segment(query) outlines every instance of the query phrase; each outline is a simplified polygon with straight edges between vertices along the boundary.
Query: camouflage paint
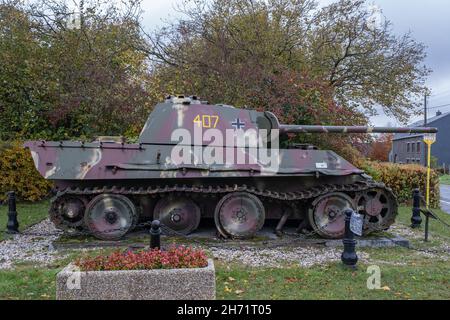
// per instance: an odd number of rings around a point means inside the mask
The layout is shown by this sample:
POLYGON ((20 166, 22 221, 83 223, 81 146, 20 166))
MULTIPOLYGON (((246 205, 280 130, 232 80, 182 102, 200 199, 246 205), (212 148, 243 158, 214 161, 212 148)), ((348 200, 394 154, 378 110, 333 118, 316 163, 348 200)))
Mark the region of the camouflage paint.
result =
MULTIPOLYGON (((73 184, 77 181, 91 182, 96 181, 138 180, 145 184, 155 179, 176 179, 178 183, 184 180, 220 179, 239 178, 251 181, 255 184, 258 179, 280 177, 276 184, 271 186, 276 190, 283 179, 299 177, 329 177, 360 176, 363 172, 332 151, 320 150, 280 149, 280 166, 277 172, 260 163, 232 165, 222 164, 206 165, 202 164, 176 165, 172 163, 171 152, 178 141, 171 141, 171 135, 174 130, 184 128, 194 135, 194 128, 199 124, 194 122, 197 116, 207 115, 211 119, 217 119, 217 123, 208 124, 221 132, 236 128, 236 123, 245 125, 245 129, 279 129, 286 132, 381 132, 384 128, 348 127, 301 126, 280 125, 274 115, 270 113, 236 108, 229 106, 203 104, 198 100, 187 98, 173 98, 157 105, 149 117, 141 133, 138 144, 108 143, 102 142, 85 143, 70 141, 59 142, 29 141, 25 143, 25 147, 30 149, 36 167, 43 177, 56 182, 69 181, 73 184)), ((412 132, 419 131, 435 132, 435 128, 388 128, 387 132, 412 132)), ((224 154, 233 151, 229 145, 222 146, 224 154)), ((297 180, 296 186, 290 188, 302 188, 302 180, 297 180)), ((249 157, 249 149, 241 149, 249 157)), ((235 160, 238 152, 234 152, 235 160)), ((202 145, 203 150, 207 147, 202 145)))

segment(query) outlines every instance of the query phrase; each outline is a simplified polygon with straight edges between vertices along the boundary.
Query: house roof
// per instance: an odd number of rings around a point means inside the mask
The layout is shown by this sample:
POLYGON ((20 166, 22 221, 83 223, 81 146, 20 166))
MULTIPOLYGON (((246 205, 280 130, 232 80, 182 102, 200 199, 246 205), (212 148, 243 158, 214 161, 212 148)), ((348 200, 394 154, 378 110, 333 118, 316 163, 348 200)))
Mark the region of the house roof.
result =
MULTIPOLYGON (((413 134, 401 133, 397 133, 396 135, 395 133, 393 140, 399 140, 407 138, 420 137, 424 136, 422 135, 424 134, 413 134)), ((434 117, 427 119, 427 126, 431 126, 432 123, 436 121, 446 117, 450 115, 450 112, 446 112, 448 113, 443 113, 434 117)), ((408 127, 420 127, 424 126, 424 120, 421 120, 408 125, 408 127)))
MULTIPOLYGON (((427 126, 434 122, 447 116, 450 115, 450 112, 446 112, 448 113, 443 113, 440 115, 427 119, 427 126)), ((411 127, 420 127, 424 125, 424 120, 420 120, 408 126, 411 127)))

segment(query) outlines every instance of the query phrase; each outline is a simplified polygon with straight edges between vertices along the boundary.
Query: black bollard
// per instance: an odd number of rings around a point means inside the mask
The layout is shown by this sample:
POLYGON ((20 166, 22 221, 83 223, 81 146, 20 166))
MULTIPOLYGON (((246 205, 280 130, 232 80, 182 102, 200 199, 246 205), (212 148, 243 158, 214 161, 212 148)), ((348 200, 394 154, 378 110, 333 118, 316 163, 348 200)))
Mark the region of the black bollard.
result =
POLYGON ((150 248, 153 249, 157 248, 159 249, 161 248, 160 243, 160 237, 161 233, 160 222, 159 220, 154 220, 151 225, 150 234, 150 248))
POLYGON ((421 200, 420 190, 418 188, 413 190, 413 205, 411 221, 411 228, 418 228, 421 226, 422 220, 420 212, 421 212, 420 208, 420 204, 421 200))
POLYGON ((19 232, 19 225, 17 217, 16 204, 16 196, 14 191, 10 191, 12 192, 8 192, 8 208, 9 206, 8 214, 7 229, 7 233, 12 234, 20 233, 19 232))
POLYGON ((341 256, 341 261, 342 259, 343 264, 355 270, 358 259, 355 249, 356 245, 356 240, 354 239, 354 235, 350 228, 350 223, 353 212, 354 211, 348 208, 345 212, 345 236, 343 240, 344 250, 341 256))

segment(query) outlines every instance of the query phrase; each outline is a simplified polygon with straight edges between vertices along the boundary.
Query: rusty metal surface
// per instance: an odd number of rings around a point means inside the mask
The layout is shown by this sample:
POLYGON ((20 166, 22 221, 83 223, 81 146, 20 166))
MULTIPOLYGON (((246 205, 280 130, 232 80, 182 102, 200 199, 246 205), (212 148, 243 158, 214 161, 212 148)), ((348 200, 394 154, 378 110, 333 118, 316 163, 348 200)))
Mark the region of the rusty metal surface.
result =
POLYGON ((316 199, 313 203, 312 208, 309 213, 309 220, 314 230, 323 237, 328 238, 339 238, 344 236, 345 228, 345 216, 344 212, 348 209, 355 209, 354 203, 351 197, 344 193, 340 192, 331 192, 333 193, 328 193, 316 199))
POLYGON ((225 237, 231 237, 243 239, 251 237, 261 229, 265 220, 265 209, 263 204, 260 199, 256 196, 247 192, 235 192, 225 195, 218 203, 215 212, 215 220, 218 231, 225 237))
POLYGON ((201 210, 197 204, 193 200, 186 197, 172 195, 170 196, 161 198, 157 203, 154 210, 154 216, 153 218, 159 221, 164 225, 182 234, 188 234, 196 229, 199 225, 201 217, 201 210))
POLYGON ((126 196, 119 194, 105 194, 107 193, 98 195, 88 204, 84 218, 86 227, 94 236, 103 240, 116 240, 121 238, 128 232, 133 229, 137 222, 137 214, 135 206, 126 196))

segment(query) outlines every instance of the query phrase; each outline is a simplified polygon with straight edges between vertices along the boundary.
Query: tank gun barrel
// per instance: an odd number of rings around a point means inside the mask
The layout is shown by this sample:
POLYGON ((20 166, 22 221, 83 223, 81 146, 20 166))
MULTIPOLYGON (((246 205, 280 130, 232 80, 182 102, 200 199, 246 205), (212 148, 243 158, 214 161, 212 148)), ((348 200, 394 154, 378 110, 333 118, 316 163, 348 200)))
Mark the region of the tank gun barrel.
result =
POLYGON ((402 133, 413 134, 432 133, 436 133, 438 132, 437 128, 429 127, 378 127, 356 126, 331 126, 309 125, 279 125, 280 132, 285 133, 341 133, 345 134, 364 133, 402 133))

